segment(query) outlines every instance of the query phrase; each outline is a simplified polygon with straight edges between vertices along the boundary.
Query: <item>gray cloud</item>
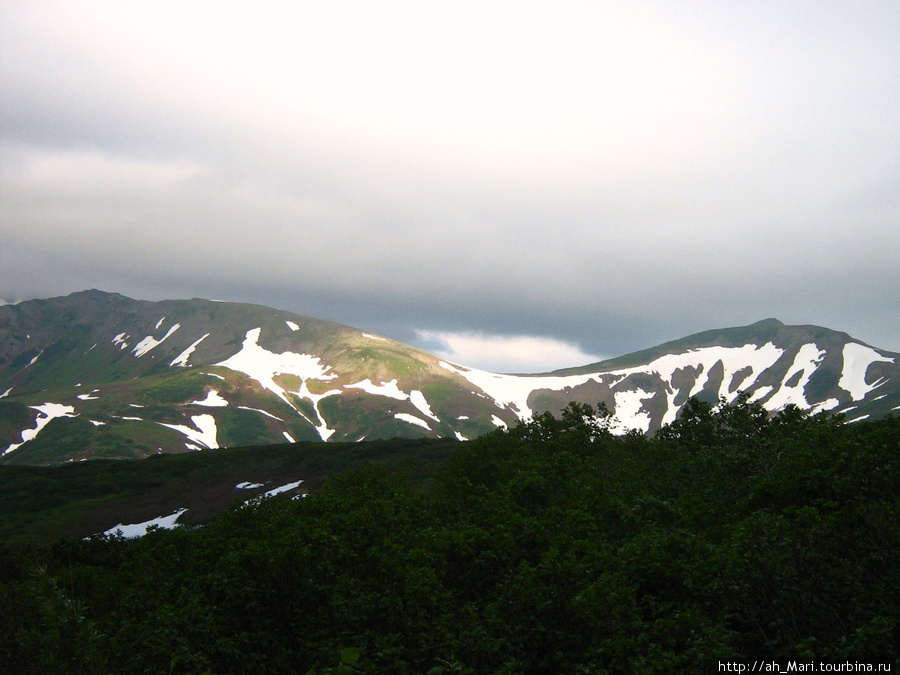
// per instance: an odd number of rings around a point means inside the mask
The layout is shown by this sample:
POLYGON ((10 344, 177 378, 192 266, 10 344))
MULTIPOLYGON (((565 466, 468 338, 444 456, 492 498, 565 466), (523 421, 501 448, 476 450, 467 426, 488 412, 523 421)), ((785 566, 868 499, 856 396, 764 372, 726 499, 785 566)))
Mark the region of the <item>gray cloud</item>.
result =
POLYGON ((593 355, 613 356, 697 331, 775 316, 786 322, 826 325, 900 352, 900 274, 893 251, 900 250, 900 123, 900 6, 879 2, 803 2, 784 5, 691 2, 571 3, 377 3, 299 4, 287 15, 266 4, 250 13, 200 3, 3 5, 0 16, 0 295, 37 298, 95 286, 149 299, 198 296, 263 303, 347 323, 414 343, 428 332, 551 338, 593 355))

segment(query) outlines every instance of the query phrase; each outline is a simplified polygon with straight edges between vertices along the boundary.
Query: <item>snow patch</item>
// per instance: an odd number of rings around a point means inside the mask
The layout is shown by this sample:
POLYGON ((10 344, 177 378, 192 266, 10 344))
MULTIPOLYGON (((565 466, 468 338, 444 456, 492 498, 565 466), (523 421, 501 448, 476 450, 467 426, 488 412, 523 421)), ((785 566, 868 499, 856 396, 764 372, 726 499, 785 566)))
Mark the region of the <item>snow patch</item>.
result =
POLYGON ((394 417, 399 420, 415 425, 422 427, 431 432, 431 429, 426 421, 413 415, 406 413, 395 413, 394 417))
POLYGON ((1 394, 0 393, 0 398, 4 398, 8 396, 11 392, 13 389, 13 387, 10 387, 10 388, 1 394))
POLYGON ((82 394, 77 396, 78 399, 83 400, 97 400, 99 397, 91 395, 97 393, 98 393, 100 389, 94 389, 88 394, 82 394))
POLYGON ((166 317, 164 315, 157 323, 155 327, 155 330, 159 330, 160 326, 162 325, 165 320, 166 317))
POLYGON ((649 431, 651 420, 649 414, 641 409, 644 400, 653 398, 654 394, 639 390, 631 390, 629 391, 619 391, 614 394, 615 408, 615 420, 610 429, 613 433, 624 434, 633 429, 637 429, 645 433, 649 431))
POLYGON ((227 407, 229 404, 227 400, 221 397, 217 390, 209 390, 207 394, 206 398, 202 400, 193 401, 188 404, 193 405, 198 405, 210 407, 227 407))
MULTIPOLYGON (((418 390, 412 390, 408 395, 400 389, 397 383, 397 379, 394 379, 389 382, 383 382, 379 385, 374 384, 368 378, 360 382, 353 384, 345 385, 344 389, 361 389, 367 393, 374 395, 379 395, 402 401, 408 400, 423 414, 436 422, 440 422, 440 420, 432 411, 423 393, 418 390)), ((418 424, 421 420, 412 423, 418 424)))
POLYGON ((265 497, 269 497, 289 491, 295 489, 305 481, 299 480, 294 482, 286 484, 268 491, 261 496, 265 497))
POLYGON ((418 390, 411 390, 409 397, 410 402, 421 412, 426 416, 439 423, 440 419, 434 415, 422 392, 418 390))
POLYGON ((487 394, 499 408, 511 407, 516 410, 521 420, 528 420, 534 414, 527 404, 527 399, 535 389, 561 390, 565 388, 580 385, 592 380, 599 381, 599 374, 563 376, 523 376, 499 374, 456 366, 444 361, 440 361, 440 366, 462 376, 487 394))
POLYGON ((318 403, 322 399, 329 396, 342 394, 342 390, 329 390, 322 394, 313 394, 308 387, 307 380, 327 381, 337 378, 338 374, 330 373, 331 367, 321 363, 319 358, 312 355, 289 352, 278 354, 267 350, 258 344, 262 328, 256 328, 247 332, 240 351, 226 360, 215 365, 246 374, 266 389, 274 393, 317 429, 322 440, 326 442, 335 430, 328 427, 319 409, 318 403), (310 419, 288 399, 287 393, 293 393, 300 397, 311 401, 318 417, 318 422, 310 419), (274 377, 278 375, 294 375, 301 379, 301 387, 295 392, 290 392, 275 383, 274 377))
POLYGON ((241 489, 245 490, 256 489, 263 487, 265 485, 262 483, 253 483, 245 481, 235 485, 235 489, 241 489))
POLYGON ((495 415, 493 415, 491 420, 493 424, 499 428, 506 429, 508 428, 508 425, 501 419, 495 415))
POLYGON ((175 323, 160 340, 157 340, 151 336, 147 336, 134 347, 133 352, 136 357, 140 358, 166 340, 176 331, 180 328, 180 324, 175 323))
POLYGON ((283 435, 289 443, 296 443, 296 442, 293 438, 287 431, 283 431, 282 433, 283 435))
POLYGON ((273 419, 278 421, 283 422, 284 420, 262 409, 255 408, 244 406, 238 406, 238 408, 246 410, 254 411, 260 413, 273 419))
POLYGON ((217 430, 215 418, 212 415, 206 414, 191 416, 191 421, 195 424, 195 429, 184 425, 179 425, 160 423, 161 425, 179 432, 183 434, 190 440, 200 444, 209 449, 213 449, 219 447, 217 440, 217 430))
POLYGON ((887 382, 887 378, 882 378, 871 384, 866 383, 866 374, 869 367, 872 363, 879 362, 895 363, 894 359, 883 356, 872 348, 856 343, 851 342, 844 345, 843 352, 843 364, 842 375, 837 385, 849 393, 854 401, 862 399, 871 391, 881 386, 887 382))
POLYGON ((285 322, 288 327, 293 331, 295 332, 299 330, 299 326, 295 323, 291 321, 286 320, 285 322))
POLYGON ((188 510, 183 508, 177 510, 170 515, 160 517, 140 523, 134 524, 119 524, 103 532, 103 535, 112 536, 118 535, 127 538, 137 538, 142 537, 147 534, 149 528, 155 526, 164 529, 173 529, 180 526, 177 522, 178 518, 188 510))
POLYGON ((756 390, 753 394, 747 401, 751 403, 754 403, 762 399, 775 389, 773 386, 766 385, 756 390))
POLYGON ((363 331, 362 336, 367 338, 379 341, 383 341, 387 342, 389 341, 385 338, 364 332, 363 331))
POLYGON ((187 367, 189 358, 199 344, 211 334, 207 333, 193 343, 180 354, 170 363, 170 367, 178 366, 179 367, 187 367))
POLYGON ((408 400, 409 396, 398 387, 396 378, 388 382, 383 382, 379 385, 374 384, 368 378, 355 384, 351 384, 345 385, 344 389, 361 389, 367 393, 374 395, 378 395, 400 400, 408 400))
MULTIPOLYGON (((707 385, 710 370, 719 363, 723 367, 724 375, 718 394, 730 402, 740 393, 730 390, 737 374, 750 368, 750 373, 741 379, 740 388, 746 389, 756 382, 759 375, 776 363, 785 351, 770 342, 762 346, 749 344, 739 347, 710 347, 694 349, 681 353, 663 355, 645 365, 608 371, 566 376, 515 375, 499 374, 454 365, 440 360, 440 366, 460 375, 479 388, 500 408, 508 407, 515 410, 521 420, 526 421, 534 415, 527 402, 532 393, 537 390, 561 391, 579 386, 591 381, 606 385, 613 389, 622 383, 628 376, 638 374, 656 375, 661 379, 668 401, 668 410, 662 421, 663 425, 674 420, 678 409, 673 402, 680 392, 671 383, 676 374, 689 368, 699 373, 688 395, 695 396, 707 385)), ((647 423, 647 414, 640 412, 633 394, 626 393, 621 399, 626 408, 613 411, 621 416, 621 423, 637 425, 631 428, 643 428, 647 423)), ((614 396, 625 393, 621 390, 612 392, 614 396)), ((757 398, 769 394, 769 389, 763 394, 758 393, 757 398)))
POLYGON ((832 410, 840 405, 840 401, 835 398, 831 398, 812 406, 809 412, 814 415, 824 411, 828 411, 832 410))
POLYGON ((17 449, 29 441, 33 440, 48 423, 53 419, 59 417, 76 417, 75 411, 74 407, 61 404, 52 403, 48 402, 38 406, 29 406, 39 413, 35 421, 35 427, 32 429, 26 429, 22 431, 22 442, 9 445, 0 455, 1 457, 17 449))
POLYGON ((780 410, 792 403, 802 409, 808 409, 812 407, 805 397, 805 389, 812 375, 821 363, 827 351, 818 349, 817 345, 813 343, 802 345, 797 352, 793 363, 786 373, 778 390, 764 405, 767 410, 772 411, 780 410), (800 375, 797 385, 789 386, 785 384, 798 374, 800 375))

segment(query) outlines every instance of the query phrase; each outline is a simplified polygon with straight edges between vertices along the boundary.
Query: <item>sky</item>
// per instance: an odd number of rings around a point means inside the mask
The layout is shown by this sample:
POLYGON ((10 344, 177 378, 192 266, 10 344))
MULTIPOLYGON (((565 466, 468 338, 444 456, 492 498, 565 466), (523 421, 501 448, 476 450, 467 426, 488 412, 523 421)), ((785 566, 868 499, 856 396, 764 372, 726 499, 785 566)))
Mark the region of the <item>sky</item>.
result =
POLYGON ((147 300, 196 297, 261 304, 342 323, 412 344, 464 365, 505 372, 541 372, 611 358, 708 329, 744 325, 769 318, 838 329, 879 348, 900 352, 900 2, 887 0, 653 0, 225 2, 0 0, 0 301, 13 302, 97 288, 147 300))

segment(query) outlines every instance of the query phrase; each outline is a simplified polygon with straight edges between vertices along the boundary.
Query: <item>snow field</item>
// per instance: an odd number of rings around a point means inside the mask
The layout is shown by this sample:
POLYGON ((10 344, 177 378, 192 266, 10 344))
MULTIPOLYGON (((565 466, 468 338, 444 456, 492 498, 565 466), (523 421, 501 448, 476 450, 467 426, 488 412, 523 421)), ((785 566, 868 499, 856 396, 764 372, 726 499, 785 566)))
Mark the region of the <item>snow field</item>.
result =
POLYGON ((894 359, 883 356, 872 348, 853 342, 845 344, 843 351, 843 364, 842 375, 837 385, 849 393, 854 401, 862 399, 871 391, 883 385, 887 381, 883 378, 871 384, 866 383, 866 374, 869 367, 872 363, 880 362, 895 363, 894 359))
POLYGON ((126 538, 137 538, 145 536, 149 528, 155 526, 165 529, 173 529, 180 526, 177 522, 178 518, 188 510, 183 508, 174 512, 168 516, 163 516, 140 523, 132 524, 119 524, 103 532, 103 535, 111 536, 120 535, 126 538))
POLYGON ((328 427, 319 411, 318 402, 324 397, 341 394, 341 389, 329 390, 322 394, 314 394, 308 389, 307 380, 328 381, 336 378, 338 374, 330 373, 330 366, 324 365, 318 357, 312 355, 289 352, 278 354, 265 349, 258 344, 262 328, 256 328, 247 332, 240 351, 225 361, 215 364, 245 374, 276 395, 310 422, 317 430, 324 442, 336 431, 328 427), (307 398, 312 402, 319 420, 312 420, 307 417, 288 399, 287 393, 292 393, 302 398, 307 398), (301 387, 296 391, 289 392, 273 380, 278 375, 293 375, 301 379, 301 387))
POLYGON ((5 455, 17 449, 27 442, 34 439, 45 426, 53 419, 59 417, 76 417, 77 415, 73 406, 48 402, 41 405, 30 407, 39 413, 35 421, 35 427, 32 429, 26 429, 22 431, 22 442, 12 444, 5 449, 0 455, 1 456, 5 455))

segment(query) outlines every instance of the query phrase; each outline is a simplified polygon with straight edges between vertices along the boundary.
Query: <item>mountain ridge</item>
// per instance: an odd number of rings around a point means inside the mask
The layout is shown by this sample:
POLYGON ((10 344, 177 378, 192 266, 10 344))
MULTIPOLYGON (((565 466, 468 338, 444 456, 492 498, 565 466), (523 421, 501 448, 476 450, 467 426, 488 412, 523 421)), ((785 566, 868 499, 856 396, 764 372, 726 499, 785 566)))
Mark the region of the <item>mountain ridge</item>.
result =
POLYGON ((64 296, 0 306, 0 462, 47 463, 96 457, 134 457, 207 448, 298 441, 348 441, 397 437, 439 437, 466 440, 547 411, 556 413, 570 402, 604 403, 615 416, 614 431, 651 433, 673 420, 689 397, 733 400, 741 390, 773 412, 791 403, 811 412, 843 412, 850 420, 883 417, 900 409, 900 355, 871 347, 845 333, 817 326, 789 326, 772 317, 746 326, 708 330, 598 363, 535 374, 498 374, 454 364, 419 349, 350 326, 259 305, 201 299, 146 301, 92 289, 64 296))

